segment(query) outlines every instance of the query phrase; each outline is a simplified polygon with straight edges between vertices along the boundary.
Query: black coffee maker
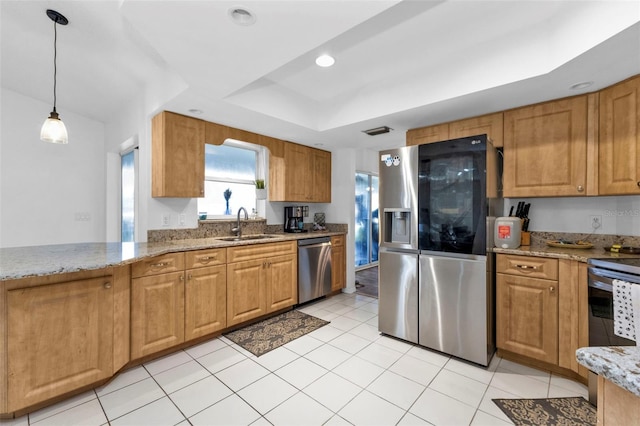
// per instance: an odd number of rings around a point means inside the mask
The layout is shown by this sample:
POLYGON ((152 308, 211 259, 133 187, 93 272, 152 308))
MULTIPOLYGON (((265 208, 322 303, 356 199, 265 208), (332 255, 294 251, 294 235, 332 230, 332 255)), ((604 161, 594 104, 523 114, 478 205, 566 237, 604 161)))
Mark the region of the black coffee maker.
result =
POLYGON ((307 232, 304 228, 304 206, 291 206, 287 207, 284 207, 284 232, 288 232, 292 233, 307 232))

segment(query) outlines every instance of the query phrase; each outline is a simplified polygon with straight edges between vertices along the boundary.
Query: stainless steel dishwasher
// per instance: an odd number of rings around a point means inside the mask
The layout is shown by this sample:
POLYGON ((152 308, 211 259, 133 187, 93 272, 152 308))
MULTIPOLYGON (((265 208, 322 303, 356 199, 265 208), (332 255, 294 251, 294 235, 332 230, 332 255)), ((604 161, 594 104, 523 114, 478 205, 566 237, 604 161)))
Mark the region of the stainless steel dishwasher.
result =
POLYGON ((327 294, 331 291, 332 272, 331 251, 331 244, 330 237, 320 237, 316 238, 302 239, 298 241, 298 303, 301 304, 323 296, 327 294))

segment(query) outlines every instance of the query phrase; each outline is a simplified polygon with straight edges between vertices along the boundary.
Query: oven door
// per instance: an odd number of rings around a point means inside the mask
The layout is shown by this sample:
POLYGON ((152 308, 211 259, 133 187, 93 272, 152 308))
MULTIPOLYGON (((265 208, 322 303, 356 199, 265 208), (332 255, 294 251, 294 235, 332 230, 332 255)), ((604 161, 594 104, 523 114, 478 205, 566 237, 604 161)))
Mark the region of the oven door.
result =
MULTIPOLYGON (((614 335, 613 287, 613 280, 615 279, 635 283, 640 283, 640 277, 636 276, 600 268, 590 267, 588 275, 589 335, 589 346, 635 346, 637 342, 614 335)), ((593 405, 597 405, 597 375, 589 372, 589 400, 593 405)))
POLYGON ((613 289, 613 280, 617 279, 629 282, 639 282, 638 277, 598 268, 589 268, 588 294, 589 314, 589 346, 635 346, 636 342, 614 335, 613 289))

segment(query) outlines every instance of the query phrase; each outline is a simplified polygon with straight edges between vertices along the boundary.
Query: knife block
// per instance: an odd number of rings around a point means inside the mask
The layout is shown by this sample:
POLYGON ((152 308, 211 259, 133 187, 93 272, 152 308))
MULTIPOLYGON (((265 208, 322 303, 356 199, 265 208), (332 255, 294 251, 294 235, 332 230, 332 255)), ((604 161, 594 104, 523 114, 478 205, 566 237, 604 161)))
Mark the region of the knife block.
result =
POLYGON ((523 246, 530 246, 531 233, 527 231, 521 231, 521 240, 520 245, 523 246))

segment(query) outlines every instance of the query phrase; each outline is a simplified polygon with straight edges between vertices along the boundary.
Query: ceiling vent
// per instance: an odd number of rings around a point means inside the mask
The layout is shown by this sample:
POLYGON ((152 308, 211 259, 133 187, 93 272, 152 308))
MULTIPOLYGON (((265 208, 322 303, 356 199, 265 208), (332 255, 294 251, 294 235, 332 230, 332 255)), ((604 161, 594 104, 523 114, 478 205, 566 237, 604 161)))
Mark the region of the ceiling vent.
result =
POLYGON ((387 126, 381 126, 383 127, 372 128, 374 129, 364 130, 363 132, 371 136, 388 133, 392 130, 394 130, 387 126))

